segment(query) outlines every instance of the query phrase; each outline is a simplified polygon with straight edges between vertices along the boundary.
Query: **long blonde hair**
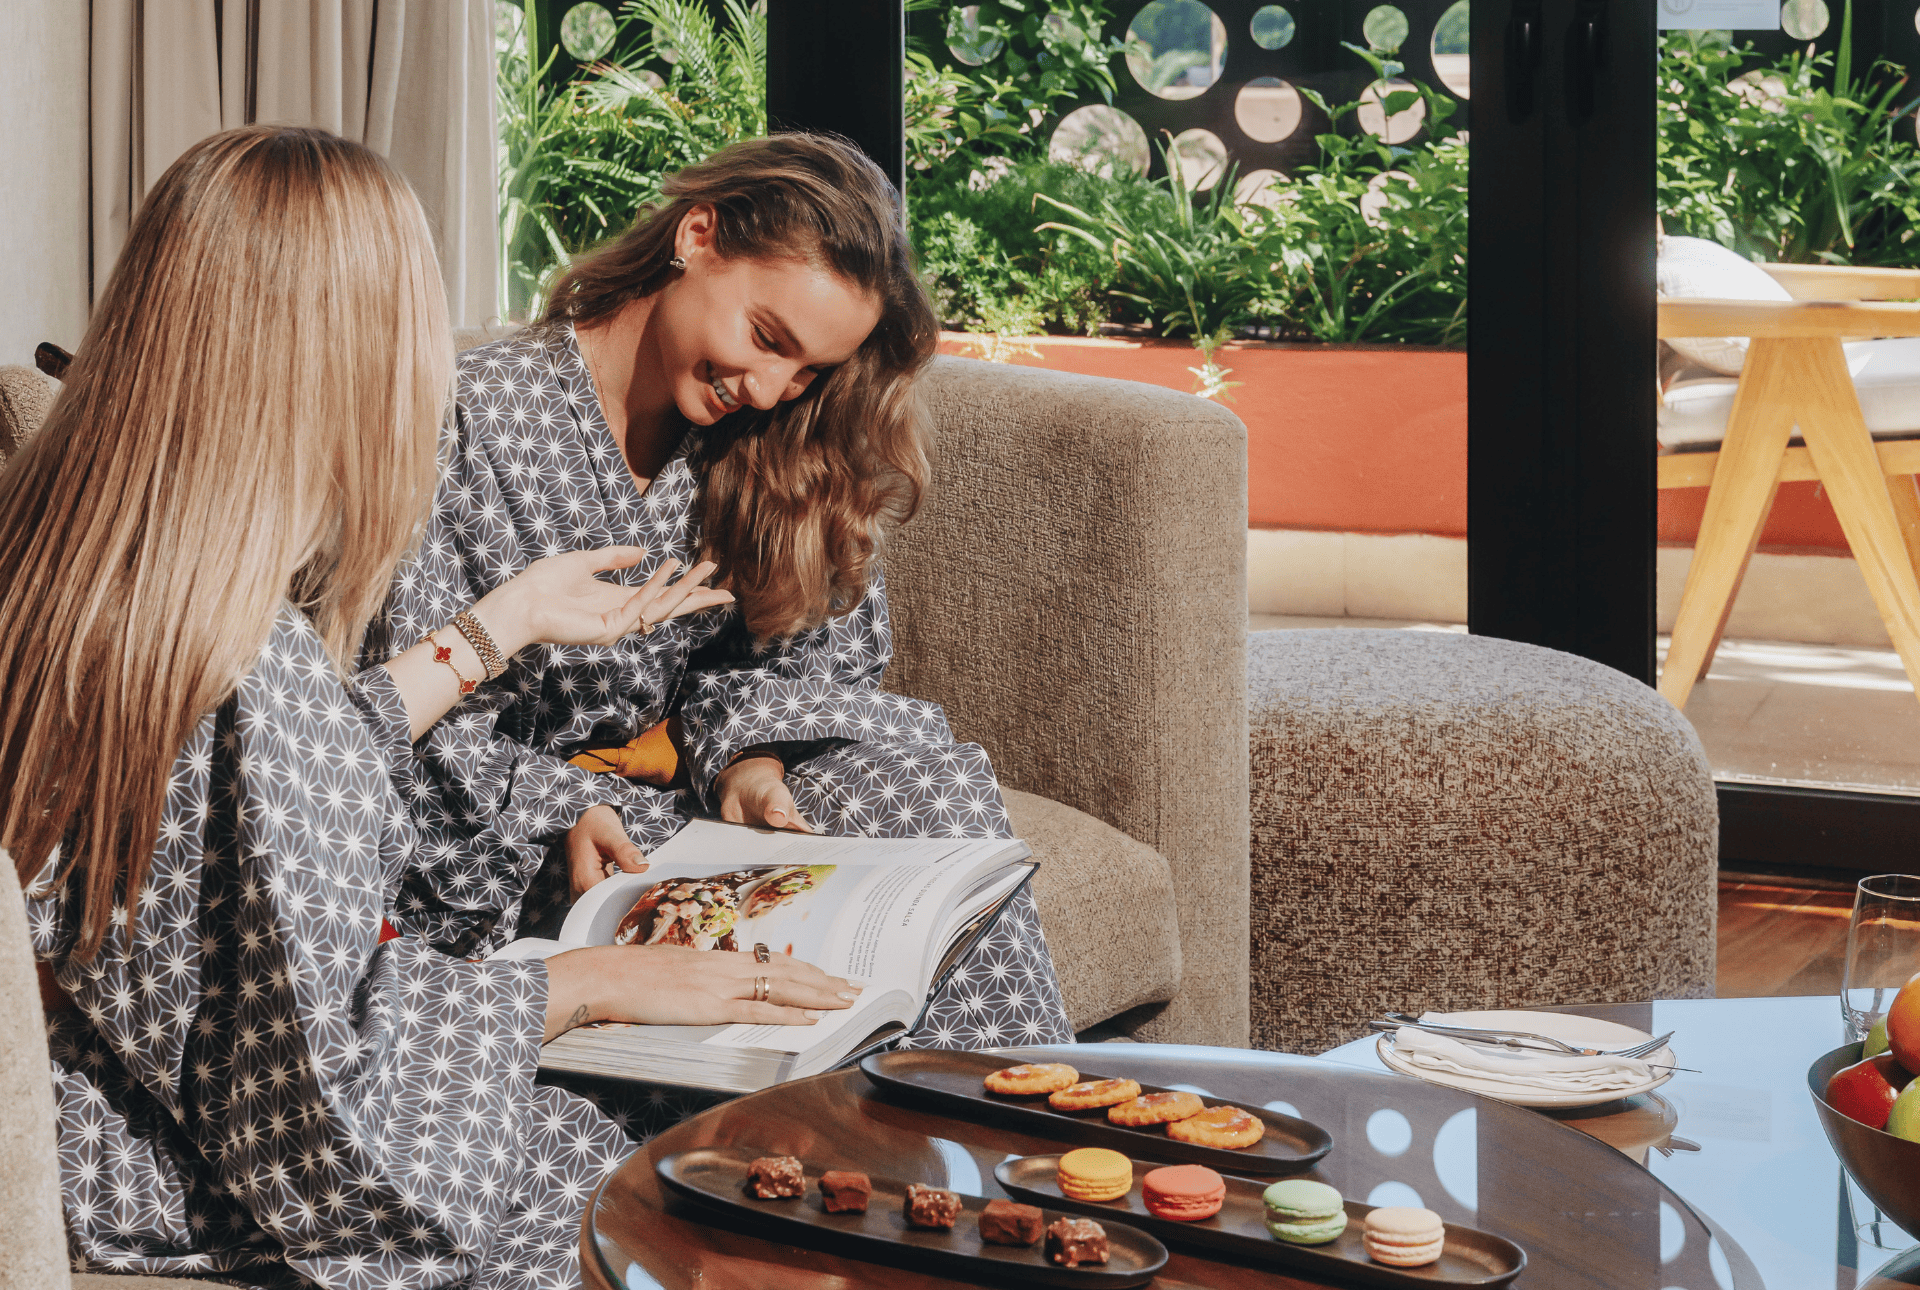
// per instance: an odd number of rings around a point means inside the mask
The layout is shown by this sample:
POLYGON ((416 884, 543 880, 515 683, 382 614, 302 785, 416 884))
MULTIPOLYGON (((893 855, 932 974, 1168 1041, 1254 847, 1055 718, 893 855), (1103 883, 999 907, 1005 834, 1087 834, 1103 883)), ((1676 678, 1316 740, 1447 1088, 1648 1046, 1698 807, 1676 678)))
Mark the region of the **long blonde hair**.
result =
POLYGON ((760 638, 788 635, 854 609, 865 593, 887 530, 912 518, 922 501, 929 473, 923 412, 913 392, 914 380, 937 351, 938 321, 913 265, 901 209, 885 175, 849 141, 832 135, 789 133, 735 143, 665 180, 663 206, 642 211, 632 227, 603 250, 575 262, 553 287, 544 323, 585 325, 610 318, 632 300, 660 291, 672 279, 673 239, 685 214, 704 204, 716 213, 715 249, 728 259, 804 258, 821 264, 882 302, 881 318, 857 352, 795 399, 765 411, 745 407, 702 434, 702 545, 738 598, 747 626, 760 638))
POLYGON ((285 601, 308 614, 335 666, 343 675, 428 511, 437 479, 437 429, 454 359, 444 293, 425 216, 407 184, 370 150, 318 130, 250 126, 205 138, 170 167, 144 201, 44 428, 0 473, 0 780, 8 789, 0 835, 25 882, 61 846, 61 876, 77 916, 76 958, 93 955, 119 906, 137 910, 175 759, 196 724, 228 698, 255 664, 285 601))

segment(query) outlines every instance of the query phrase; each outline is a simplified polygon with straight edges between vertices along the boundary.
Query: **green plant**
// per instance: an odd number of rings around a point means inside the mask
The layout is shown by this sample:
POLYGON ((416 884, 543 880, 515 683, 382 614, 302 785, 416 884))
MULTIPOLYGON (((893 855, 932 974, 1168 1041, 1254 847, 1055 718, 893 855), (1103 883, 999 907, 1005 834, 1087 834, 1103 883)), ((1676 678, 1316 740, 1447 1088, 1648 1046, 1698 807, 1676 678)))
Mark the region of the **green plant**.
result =
POLYGON ((1068 218, 1041 223, 1038 228, 1084 242, 1112 264, 1110 294, 1135 306, 1167 336, 1208 337, 1246 317, 1263 292, 1240 210, 1232 200, 1233 176, 1230 172, 1203 197, 1189 193, 1170 135, 1160 148, 1168 172, 1162 179, 1142 182, 1157 198, 1127 210, 1109 194, 1091 211, 1041 192, 1036 200, 1068 218))
MULTIPOLYGON (((1270 322, 1281 332, 1327 342, 1391 341, 1433 344, 1464 344, 1467 306, 1466 260, 1468 144, 1446 128, 1456 102, 1422 83, 1412 82, 1413 88, 1385 93, 1380 106, 1389 116, 1425 104, 1425 140, 1415 147, 1391 145, 1368 133, 1317 135, 1322 161, 1300 169, 1283 199, 1263 211, 1253 234, 1284 272, 1291 294, 1270 322)), ((1360 108, 1358 101, 1333 107, 1310 89, 1302 92, 1337 125, 1360 108)), ((1401 72, 1400 64, 1350 45, 1386 83, 1401 72)))
POLYGON ((1920 263, 1920 245, 1913 237, 1920 154, 1908 135, 1914 104, 1903 69, 1877 61, 1862 78, 1853 77, 1850 56, 1851 4, 1843 12, 1841 57, 1797 52, 1764 67, 1751 68, 1752 46, 1733 48, 1720 33, 1674 31, 1663 35, 1659 91, 1658 196, 1666 231, 1713 239, 1753 259, 1898 265, 1920 263))
POLYGON ((1093 334, 1114 314, 1116 303, 1104 294, 1112 268, 1097 251, 1081 242, 1061 243, 1036 229, 1036 194, 1048 193, 1065 200, 1094 205, 1107 196, 1131 208, 1153 198, 1153 191, 1131 182, 1102 178, 1065 163, 987 159, 978 170, 947 183, 916 175, 909 180, 908 224, 923 274, 943 319, 963 327, 987 326, 986 311, 1019 298, 1047 330, 1093 334))
POLYGON ((1215 359, 1215 352, 1231 338, 1230 329, 1223 328, 1212 335, 1195 339, 1195 349, 1201 354, 1202 364, 1188 369, 1195 377, 1195 392, 1199 397, 1227 402, 1234 401, 1230 391, 1245 383, 1225 380, 1232 370, 1221 366, 1215 359))
POLYGON ((717 21, 702 0, 629 0, 618 21, 628 61, 596 63, 584 79, 568 84, 551 84, 552 56, 535 69, 527 51, 541 47, 536 4, 530 1, 501 8, 498 50, 503 317, 523 318, 538 311, 546 284, 572 257, 625 227, 643 207, 656 200, 663 177, 733 141, 765 132, 765 1, 723 0, 725 21, 717 21), (658 86, 635 66, 668 48, 675 54, 668 77, 658 86))
POLYGON ((1057 102, 1096 94, 1109 103, 1115 88, 1111 60, 1124 46, 1101 35, 1110 12, 1105 0, 984 0, 964 35, 954 26, 962 5, 944 0, 908 0, 908 12, 947 11, 950 41, 983 61, 970 69, 942 68, 919 40, 909 41, 906 71, 908 165, 927 172, 965 149, 968 164, 990 155, 1028 156, 1043 150, 1057 102))

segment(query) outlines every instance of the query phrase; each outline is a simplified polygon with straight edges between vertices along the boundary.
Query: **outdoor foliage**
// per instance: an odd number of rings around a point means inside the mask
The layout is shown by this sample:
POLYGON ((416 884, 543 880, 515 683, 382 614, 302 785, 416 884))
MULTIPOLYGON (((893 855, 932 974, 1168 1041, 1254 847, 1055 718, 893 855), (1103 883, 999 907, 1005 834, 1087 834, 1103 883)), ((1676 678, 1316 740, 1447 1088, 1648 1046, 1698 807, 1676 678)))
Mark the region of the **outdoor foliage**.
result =
POLYGON ((622 46, 633 51, 626 62, 597 62, 593 76, 556 86, 547 76, 552 60, 536 74, 526 51, 540 47, 533 3, 499 5, 498 57, 502 277, 507 317, 523 318, 538 310, 545 285, 573 256, 625 228, 641 208, 658 199, 661 178, 735 140, 765 133, 765 1, 723 0, 727 21, 717 24, 703 0, 630 0, 617 18, 622 46), (665 49, 675 55, 663 86, 656 87, 638 67, 665 49))
MULTIPOLYGON (((973 172, 968 181, 933 190, 916 183, 910 205, 911 230, 944 317, 971 328, 1002 332, 997 320, 1014 320, 1033 330, 1096 332, 1102 323, 1140 324, 1161 335, 1203 338, 1250 325, 1279 338, 1460 344, 1465 340, 1467 144, 1445 124, 1457 107, 1447 96, 1422 86, 1388 95, 1385 110, 1395 113, 1424 98, 1431 129, 1413 146, 1388 145, 1369 135, 1321 134, 1322 161, 1249 202, 1237 202, 1231 173, 1206 193, 1189 193, 1177 156, 1161 144, 1168 174, 1157 180, 1092 175, 1070 165, 1034 161, 973 172)), ((1384 79, 1399 75, 1400 66, 1355 48, 1384 79)), ((1357 110, 1357 103, 1332 106, 1313 100, 1338 126, 1357 110)))
MULTIPOLYGON (((1663 36, 1659 110, 1658 171, 1659 197, 1666 231, 1713 239, 1753 259, 1904 266, 1920 262, 1920 243, 1914 242, 1915 180, 1920 168, 1913 132, 1915 96, 1903 70, 1883 60, 1855 79, 1848 59, 1797 52, 1763 69, 1743 70, 1752 60, 1751 46, 1733 49, 1723 33, 1675 31, 1663 36)), ((1843 22, 1842 50, 1850 46, 1850 7, 1843 22)))
MULTIPOLYGON (((1162 179, 1100 175, 1047 159, 1047 139, 1070 103, 1111 96, 1123 42, 1105 37, 1108 0, 986 0, 971 20, 951 0, 911 0, 946 15, 946 40, 967 56, 958 66, 924 46, 908 50, 909 229, 943 320, 995 336, 1122 329, 1195 339, 1205 349, 1230 332, 1295 339, 1459 344, 1465 342, 1468 141, 1451 126, 1455 101, 1424 84, 1387 95, 1388 113, 1425 101, 1425 130, 1406 145, 1389 145, 1354 128, 1355 105, 1306 96, 1329 125, 1318 136, 1319 160, 1242 202, 1230 174, 1207 192, 1189 192, 1173 156, 1162 179)), ((1920 263, 1912 93, 1902 70, 1881 61, 1856 78, 1847 62, 1805 51, 1766 65, 1712 33, 1667 32, 1662 42, 1658 189, 1667 230, 1711 238, 1755 258, 1899 265, 1920 263)), ((613 52, 564 86, 528 67, 530 5, 501 0, 502 239, 509 314, 536 310, 543 286, 570 257, 626 226, 672 170, 764 128, 765 1, 726 0, 720 21, 702 0, 630 0, 619 7, 613 52), (663 85, 642 68, 670 66, 663 85)), ((1199 28, 1149 32, 1140 43, 1193 62, 1211 39, 1199 28)), ((1354 52, 1382 82, 1404 75, 1385 30, 1354 52)), ((1150 5, 1139 21, 1186 21, 1192 6, 1150 5)), ((1448 11, 1448 46, 1465 48, 1465 6, 1448 11)))
POLYGON ((908 0, 908 12, 947 11, 947 44, 982 62, 965 68, 940 68, 932 51, 910 38, 906 72, 907 160, 914 171, 927 172, 952 159, 971 162, 990 155, 1024 157, 1045 151, 1046 132, 1061 101, 1093 95, 1109 101, 1115 88, 1111 63, 1123 45, 1101 37, 1109 12, 1104 0, 1047 0, 1040 4, 1011 0, 983 0, 970 22, 961 18, 965 6, 936 0, 908 0))

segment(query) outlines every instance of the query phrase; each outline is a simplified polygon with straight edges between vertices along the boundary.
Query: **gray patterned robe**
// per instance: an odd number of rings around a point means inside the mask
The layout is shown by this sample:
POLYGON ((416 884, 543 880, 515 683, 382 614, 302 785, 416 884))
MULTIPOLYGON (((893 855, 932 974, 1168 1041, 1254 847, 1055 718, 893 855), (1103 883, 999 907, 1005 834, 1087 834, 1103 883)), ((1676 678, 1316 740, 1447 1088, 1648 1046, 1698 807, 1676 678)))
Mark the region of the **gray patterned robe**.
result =
POLYGON ((131 945, 123 918, 90 963, 68 958, 75 931, 62 894, 34 893, 27 910, 35 947, 77 1007, 48 1017, 64 1205, 76 1269, 150 1273, 219 1273, 264 1284, 387 1290, 390 1286, 573 1287, 579 1214, 590 1189, 633 1148, 629 1136, 579 1097, 534 1082, 547 1002, 545 964, 465 962, 417 934, 379 944, 382 917, 418 934, 393 899, 416 856, 416 834, 395 785, 394 768, 409 756, 407 715, 383 668, 369 670, 351 691, 341 686, 307 620, 285 609, 257 666, 230 701, 203 720, 177 758, 131 945))
MULTIPOLYGON (((796 804, 816 829, 877 836, 1007 836, 1010 832, 996 779, 982 748, 954 741, 940 707, 879 689, 892 648, 883 583, 877 579, 853 612, 791 638, 757 646, 732 608, 676 619, 610 647, 534 647, 442 721, 419 745, 410 794, 424 841, 423 862, 410 871, 400 907, 443 945, 492 945, 505 940, 566 883, 549 845, 595 803, 612 805, 643 848, 665 841, 697 810, 716 813, 713 779, 743 748, 780 744, 796 804), (565 759, 585 748, 622 745, 671 714, 683 718, 693 789, 687 795, 572 766, 565 759)), ((645 548, 645 559, 616 577, 638 586, 668 557, 693 564, 699 541, 699 434, 692 431, 642 494, 606 424, 570 327, 531 329, 462 355, 456 387, 452 457, 419 558, 397 575, 390 613, 390 650, 405 649, 538 557, 623 543, 645 548)), ((960 1047, 1068 1041, 1071 1035, 1030 894, 1023 893, 932 1004, 910 1043, 960 1047)))

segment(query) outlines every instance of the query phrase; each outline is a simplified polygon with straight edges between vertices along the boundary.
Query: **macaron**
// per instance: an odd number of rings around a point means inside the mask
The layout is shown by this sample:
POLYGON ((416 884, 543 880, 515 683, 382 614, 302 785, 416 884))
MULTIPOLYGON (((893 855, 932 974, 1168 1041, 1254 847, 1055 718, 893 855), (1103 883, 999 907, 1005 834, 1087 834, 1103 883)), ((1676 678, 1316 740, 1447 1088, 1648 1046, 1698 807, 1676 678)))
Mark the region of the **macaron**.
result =
POLYGON ((1443 1251, 1445 1239, 1444 1225, 1438 1214, 1425 1208, 1407 1207, 1383 1207, 1372 1210, 1366 1218, 1363 1240, 1368 1253, 1376 1262, 1393 1267, 1417 1267, 1436 1262, 1443 1251))
POLYGON ((1096 1201, 1113 1200, 1128 1193, 1132 1184, 1132 1165, 1129 1158, 1116 1151, 1098 1148, 1081 1148, 1066 1153, 1058 1160, 1057 1183, 1063 1195, 1079 1200, 1096 1201))
POLYGON ((1222 1207, 1226 1193, 1225 1179, 1217 1172, 1204 1166, 1189 1164, 1152 1169, 1142 1178, 1142 1200, 1147 1211, 1155 1217, 1185 1222, 1199 1221, 1217 1214, 1222 1207))
POLYGON ((1263 1199, 1266 1209, 1266 1226, 1272 1235, 1285 1242, 1306 1245, 1324 1244, 1335 1239, 1345 1230, 1347 1219, 1342 1196, 1335 1188, 1317 1181, 1295 1178, 1274 1183, 1263 1192, 1263 1199))

